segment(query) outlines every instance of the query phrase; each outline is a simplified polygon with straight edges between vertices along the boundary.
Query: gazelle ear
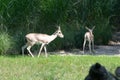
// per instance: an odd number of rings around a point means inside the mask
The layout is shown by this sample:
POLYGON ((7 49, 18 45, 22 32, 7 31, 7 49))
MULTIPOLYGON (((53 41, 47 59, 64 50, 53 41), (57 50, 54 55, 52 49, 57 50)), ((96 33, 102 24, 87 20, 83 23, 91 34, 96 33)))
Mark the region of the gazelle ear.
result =
POLYGON ((85 28, 88 30, 90 29, 86 26, 85 28))
POLYGON ((93 26, 92 30, 94 30, 95 26, 93 26))

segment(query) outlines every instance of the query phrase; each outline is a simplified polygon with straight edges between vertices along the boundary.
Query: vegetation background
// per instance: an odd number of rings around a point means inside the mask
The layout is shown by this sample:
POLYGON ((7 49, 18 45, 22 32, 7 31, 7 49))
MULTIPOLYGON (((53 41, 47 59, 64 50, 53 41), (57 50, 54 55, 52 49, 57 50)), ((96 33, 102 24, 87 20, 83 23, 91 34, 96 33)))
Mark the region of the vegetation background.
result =
MULTIPOLYGON (((111 39, 112 33, 112 28, 115 26, 119 26, 120 22, 119 23, 120 13, 120 0, 0 0, 0 53, 3 54, 17 54, 21 53, 21 48, 25 43, 25 36, 26 34, 31 32, 42 33, 53 34, 56 29, 56 25, 60 25, 65 38, 63 39, 58 38, 48 46, 48 51, 52 51, 60 49, 64 49, 81 48, 83 43, 83 36, 86 31, 85 26, 87 26, 91 28, 96 25, 95 31, 94 29, 95 39, 95 44, 107 44, 110 39, 111 39)), ((40 46, 34 46, 35 49, 39 47, 40 46)))

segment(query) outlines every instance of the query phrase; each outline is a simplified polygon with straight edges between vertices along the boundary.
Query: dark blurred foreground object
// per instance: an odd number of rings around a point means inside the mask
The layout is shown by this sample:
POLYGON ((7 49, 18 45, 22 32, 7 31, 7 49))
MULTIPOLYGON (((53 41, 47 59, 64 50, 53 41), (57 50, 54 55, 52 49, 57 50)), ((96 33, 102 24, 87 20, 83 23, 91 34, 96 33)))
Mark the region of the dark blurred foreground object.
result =
POLYGON ((119 80, 120 80, 120 71, 120 67, 117 67, 115 71, 116 76, 119 78, 119 80))
POLYGON ((110 72, 106 70, 106 68, 99 63, 97 63, 91 66, 88 74, 85 78, 85 80, 120 80, 119 78, 120 76, 120 67, 116 68, 115 72, 116 76, 111 73, 110 72))

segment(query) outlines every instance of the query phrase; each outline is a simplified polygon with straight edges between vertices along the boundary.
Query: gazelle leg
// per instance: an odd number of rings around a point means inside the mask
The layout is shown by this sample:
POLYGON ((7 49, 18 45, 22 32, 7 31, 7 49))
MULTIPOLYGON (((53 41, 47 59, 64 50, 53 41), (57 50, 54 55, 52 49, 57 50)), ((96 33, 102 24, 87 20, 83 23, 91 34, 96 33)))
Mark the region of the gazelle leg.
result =
POLYGON ((83 55, 85 50, 86 39, 84 39, 83 50, 83 55))
POLYGON ((94 47, 94 39, 92 42, 92 48, 93 52, 95 52, 94 47))
POLYGON ((46 58, 48 55, 47 54, 47 50, 45 45, 44 47, 45 53, 46 58))
POLYGON ((27 49, 31 56, 34 57, 34 56, 30 50, 32 46, 28 46, 27 49))
POLYGON ((89 48, 91 54, 91 41, 89 41, 89 48))
POLYGON ((40 56, 42 49, 43 48, 45 44, 42 44, 40 50, 39 51, 38 58, 40 56))
POLYGON ((22 48, 22 54, 24 57, 24 50, 27 46, 27 44, 25 44, 22 48))

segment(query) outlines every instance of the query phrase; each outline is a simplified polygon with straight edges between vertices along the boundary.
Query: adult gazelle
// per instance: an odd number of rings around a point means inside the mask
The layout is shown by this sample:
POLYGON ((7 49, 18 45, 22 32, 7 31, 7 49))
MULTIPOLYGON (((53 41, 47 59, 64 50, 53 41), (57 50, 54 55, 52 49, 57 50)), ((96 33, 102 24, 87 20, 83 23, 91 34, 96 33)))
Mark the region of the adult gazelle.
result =
POLYGON ((34 57, 34 56, 30 50, 33 45, 39 43, 41 44, 40 51, 39 49, 38 57, 39 57, 43 48, 44 48, 45 52, 45 56, 47 57, 47 52, 46 45, 47 45, 51 42, 56 38, 58 37, 63 38, 64 36, 62 33, 61 28, 60 30, 60 26, 58 26, 58 29, 51 35, 39 33, 30 33, 25 36, 27 41, 27 42, 22 48, 22 55, 24 55, 24 50, 26 47, 28 51, 31 56, 34 57))

